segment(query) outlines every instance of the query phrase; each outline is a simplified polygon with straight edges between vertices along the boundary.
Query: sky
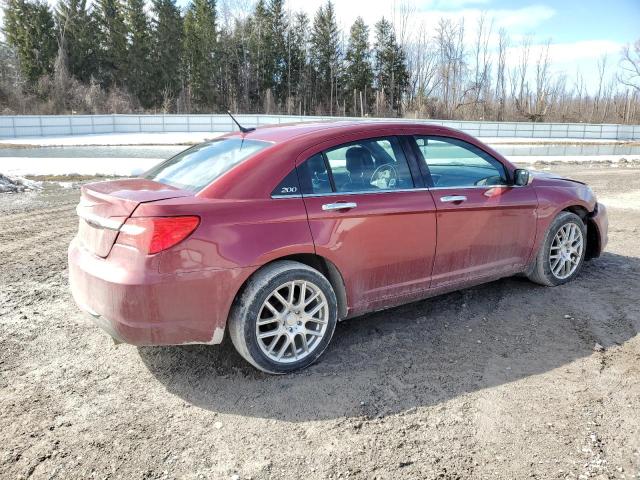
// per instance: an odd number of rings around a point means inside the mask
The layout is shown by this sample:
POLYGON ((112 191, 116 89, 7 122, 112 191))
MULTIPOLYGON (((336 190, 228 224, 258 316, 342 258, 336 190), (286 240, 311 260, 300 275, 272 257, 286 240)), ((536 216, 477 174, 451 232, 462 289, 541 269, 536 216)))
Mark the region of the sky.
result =
MULTIPOLYGON (((614 75, 623 45, 640 38, 640 0, 473 0, 333 0, 339 24, 346 36, 356 16, 362 16, 370 27, 383 16, 397 22, 402 5, 409 5, 411 12, 408 33, 415 31, 422 25, 429 31, 433 31, 440 18, 464 19, 467 33, 467 41, 471 43, 475 26, 479 17, 484 13, 487 19, 494 19, 494 33, 501 27, 506 28, 514 45, 529 35, 533 46, 530 57, 535 58, 545 42, 551 40, 552 73, 567 76, 569 84, 573 84, 579 72, 589 90, 593 92, 597 87, 598 79, 597 61, 604 55, 608 55, 608 76, 614 75)), ((326 0, 287 0, 287 8, 293 11, 304 11, 312 18, 318 8, 326 0)), ((217 0, 218 6, 227 5, 233 10, 250 10, 253 0, 217 0)), ((508 60, 512 65, 518 60, 515 50, 508 60)), ((179 5, 185 8, 190 0, 177 0, 179 5)), ((57 0, 47 0, 53 5, 57 0)))
MULTIPOLYGON (((383 16, 393 19, 403 5, 409 5, 411 10, 409 34, 423 24, 428 31, 432 30, 442 17, 458 20, 464 19, 469 44, 471 43, 478 19, 484 13, 487 19, 494 19, 494 32, 502 27, 506 29, 515 45, 529 35, 532 43, 531 57, 535 58, 546 41, 551 41, 550 53, 553 74, 566 76, 570 85, 574 84, 579 72, 589 90, 594 91, 598 84, 598 73, 597 62, 605 53, 608 57, 608 75, 614 75, 623 45, 640 38, 640 0, 564 0, 560 1, 512 0, 335 0, 337 18, 346 33, 356 16, 362 16, 368 25, 372 25, 383 16)), ((312 15, 325 0, 289 0, 288 7, 294 11, 302 10, 312 15)), ((517 60, 517 54, 513 51, 509 61, 513 65, 517 60)), ((497 44, 497 35, 493 35, 493 43, 497 44)))

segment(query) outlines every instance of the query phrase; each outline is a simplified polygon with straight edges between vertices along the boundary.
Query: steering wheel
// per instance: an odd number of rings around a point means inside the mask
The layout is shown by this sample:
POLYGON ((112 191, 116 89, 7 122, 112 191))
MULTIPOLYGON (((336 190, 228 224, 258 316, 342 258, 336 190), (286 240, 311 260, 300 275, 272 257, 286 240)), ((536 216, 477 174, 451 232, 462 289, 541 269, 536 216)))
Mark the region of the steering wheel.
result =
POLYGON ((492 176, 486 177, 476 181, 473 185, 480 186, 486 186, 499 185, 505 182, 503 180, 500 176, 496 175, 497 176, 492 176))
POLYGON ((393 164, 383 164, 376 168, 373 172, 370 179, 370 184, 375 186, 381 189, 393 188, 397 185, 399 178, 396 168, 393 164))

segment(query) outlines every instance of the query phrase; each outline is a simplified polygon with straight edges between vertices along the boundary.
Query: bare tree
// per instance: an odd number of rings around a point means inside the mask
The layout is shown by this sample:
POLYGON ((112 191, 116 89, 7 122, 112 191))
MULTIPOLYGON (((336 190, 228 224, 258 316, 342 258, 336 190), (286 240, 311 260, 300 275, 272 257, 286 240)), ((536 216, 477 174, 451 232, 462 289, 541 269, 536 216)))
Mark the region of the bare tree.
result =
POLYGON ((500 28, 498 35, 498 59, 496 75, 496 86, 495 90, 498 104, 497 109, 496 119, 500 121, 504 120, 506 104, 506 78, 505 73, 507 57, 507 49, 509 45, 509 39, 505 28, 500 28))
POLYGON ((621 71, 618 76, 618 79, 622 84, 632 88, 639 92, 640 92, 640 38, 634 42, 634 45, 627 45, 623 48, 620 66, 621 71))

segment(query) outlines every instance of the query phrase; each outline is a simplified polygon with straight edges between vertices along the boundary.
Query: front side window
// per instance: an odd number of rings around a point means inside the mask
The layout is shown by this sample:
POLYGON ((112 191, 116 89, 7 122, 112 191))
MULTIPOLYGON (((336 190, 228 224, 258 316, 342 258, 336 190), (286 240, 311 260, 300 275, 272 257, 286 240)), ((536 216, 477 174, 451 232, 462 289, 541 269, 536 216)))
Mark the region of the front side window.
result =
POLYGON ((428 168, 434 187, 461 187, 503 185, 507 183, 504 166, 498 161, 482 150, 466 142, 456 139, 443 137, 417 136, 415 138, 423 160, 428 168))
POLYGON ((367 139, 338 146, 312 156, 299 167, 305 182, 303 182, 303 193, 320 194, 335 192, 351 193, 356 192, 374 192, 412 188, 414 184, 406 159, 397 138, 393 137, 383 138, 367 139))
POLYGON ((144 178, 153 180, 164 184, 191 191, 199 191, 236 165, 258 152, 270 146, 268 142, 235 138, 228 138, 198 145, 186 150, 167 160, 157 165, 141 176, 144 178))

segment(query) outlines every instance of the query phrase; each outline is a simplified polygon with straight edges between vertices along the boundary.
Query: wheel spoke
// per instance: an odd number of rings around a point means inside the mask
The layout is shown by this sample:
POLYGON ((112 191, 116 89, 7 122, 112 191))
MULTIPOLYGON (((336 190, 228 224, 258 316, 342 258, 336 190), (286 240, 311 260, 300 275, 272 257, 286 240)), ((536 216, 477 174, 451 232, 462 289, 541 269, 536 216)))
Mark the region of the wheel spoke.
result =
POLYGON ((289 285, 289 297, 288 301, 289 305, 293 305, 294 304, 295 286, 295 282, 291 282, 289 285))
POLYGON ((561 269, 563 265, 562 261, 559 261, 553 268, 552 266, 552 270, 554 274, 554 275, 558 276, 560 273, 560 269, 561 269))
POLYGON ((280 315, 281 312, 276 309, 270 302, 270 299, 266 299, 268 300, 265 303, 265 305, 276 317, 280 315))
POLYGON ((280 349, 277 354, 277 359, 281 359, 284 354, 288 348, 290 344, 290 340, 288 336, 285 336, 285 340, 282 347, 280 349))
POLYGON ((272 295, 282 304, 285 309, 288 305, 288 303, 286 299, 276 290, 277 291, 274 291, 272 295))
POLYGON ((326 305, 323 303, 318 303, 310 312, 306 312, 306 316, 307 315, 310 317, 312 317, 326 305))
POLYGON ((307 341, 306 334, 301 334, 300 336, 303 350, 308 353, 309 351, 309 346, 307 341))
POLYGON ((305 304, 305 300, 307 289, 307 283, 303 281, 300 287, 300 294, 298 302, 298 305, 307 305, 305 304))
POLYGON ((318 292, 314 293, 309 299, 305 301, 304 306, 305 307, 306 307, 312 302, 317 299, 320 295, 320 293, 318 292))
POLYGON ((305 335, 309 335, 317 337, 319 337, 323 336, 323 333, 318 331, 307 329, 304 330, 305 335))
POLYGON ((275 348, 279 341, 282 336, 282 334, 281 334, 271 342, 269 346, 268 353, 273 353, 275 348))
POLYGON ((273 337, 281 334, 281 332, 277 329, 273 330, 271 330, 267 332, 260 333, 257 337, 261 339, 273 337))
POLYGON ((258 320, 257 325, 260 326, 268 325, 272 323, 279 322, 279 317, 270 317, 270 318, 258 320))

